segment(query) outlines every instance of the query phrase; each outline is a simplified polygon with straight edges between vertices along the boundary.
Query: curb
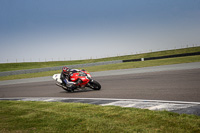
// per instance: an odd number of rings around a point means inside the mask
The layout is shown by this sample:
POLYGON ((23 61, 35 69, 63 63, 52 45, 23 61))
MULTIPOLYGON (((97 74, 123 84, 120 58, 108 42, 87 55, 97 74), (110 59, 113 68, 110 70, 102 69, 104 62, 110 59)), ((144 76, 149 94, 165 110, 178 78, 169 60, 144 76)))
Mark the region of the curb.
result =
POLYGON ((37 101, 52 102, 56 102, 75 103, 82 103, 93 104, 103 106, 116 106, 132 108, 146 109, 156 111, 166 111, 175 112, 181 114, 189 114, 196 115, 200 116, 200 102, 194 102, 176 101, 172 101, 156 100, 152 100, 132 99, 121 99, 101 98, 65 98, 49 97, 45 97, 41 98, 33 97, 28 98, 24 97, 25 98, 0 98, 0 101, 6 100, 17 101, 37 101))

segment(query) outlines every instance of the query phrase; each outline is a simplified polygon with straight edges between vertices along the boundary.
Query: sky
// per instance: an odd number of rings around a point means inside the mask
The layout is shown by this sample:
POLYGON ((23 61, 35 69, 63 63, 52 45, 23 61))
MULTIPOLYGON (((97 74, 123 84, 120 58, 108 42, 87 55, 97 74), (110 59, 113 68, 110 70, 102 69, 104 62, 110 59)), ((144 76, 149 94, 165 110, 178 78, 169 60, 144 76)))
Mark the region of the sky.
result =
POLYGON ((150 52, 151 51, 156 51, 179 48, 190 46, 200 46, 200 0, 0 0, 0 63, 15 62, 33 62, 46 61, 67 60, 92 59, 115 56, 150 52))

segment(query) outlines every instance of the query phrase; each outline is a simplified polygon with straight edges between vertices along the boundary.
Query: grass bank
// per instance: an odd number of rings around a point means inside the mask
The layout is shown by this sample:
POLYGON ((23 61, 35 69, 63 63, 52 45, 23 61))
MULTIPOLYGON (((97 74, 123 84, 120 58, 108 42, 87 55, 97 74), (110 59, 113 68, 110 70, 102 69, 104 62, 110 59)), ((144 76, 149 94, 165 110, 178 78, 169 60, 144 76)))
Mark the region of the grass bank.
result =
MULTIPOLYGON (((195 56, 181 57, 175 58, 171 58, 155 60, 152 60, 140 62, 129 62, 116 64, 104 65, 88 67, 85 67, 84 69, 90 72, 102 71, 111 70, 123 69, 136 68, 147 67, 154 66, 167 65, 174 64, 187 63, 196 62, 200 62, 200 55, 195 56)), ((0 81, 7 80, 21 79, 26 78, 42 77, 47 76, 51 76, 56 73, 60 73, 62 71, 60 70, 56 71, 54 71, 42 72, 38 73, 24 74, 8 76, 4 76, 0 77, 0 81)))
POLYGON ((200 62, 200 55, 196 56, 181 57, 175 58, 170 58, 155 60, 144 61, 136 62, 130 62, 115 64, 104 65, 100 66, 90 67, 83 68, 91 72, 98 71, 114 70, 121 69, 138 68, 147 67, 156 66, 167 65, 176 64, 187 63, 196 62, 200 62))
POLYGON ((175 113, 164 111, 153 111, 142 109, 129 108, 125 108, 110 106, 106 106, 104 107, 95 105, 76 103, 70 103, 48 102, 42 102, 4 101, 0 101, 0 132, 65 132, 114 132, 112 133, 121 132, 185 132, 200 132, 200 116, 188 115, 184 114, 182 115, 175 113))
POLYGON ((142 54, 138 54, 122 56, 111 57, 107 58, 95 59, 84 60, 68 61, 64 61, 40 62, 34 62, 16 63, 8 63, 0 64, 0 72, 7 71, 11 71, 20 70, 29 69, 40 68, 51 67, 60 66, 69 65, 82 64, 89 63, 102 62, 106 61, 121 60, 136 59, 141 58, 145 58, 161 56, 171 55, 176 54, 191 53, 196 52, 200 52, 200 47, 191 47, 193 48, 188 48, 172 50, 163 51, 155 52, 146 53, 142 54))

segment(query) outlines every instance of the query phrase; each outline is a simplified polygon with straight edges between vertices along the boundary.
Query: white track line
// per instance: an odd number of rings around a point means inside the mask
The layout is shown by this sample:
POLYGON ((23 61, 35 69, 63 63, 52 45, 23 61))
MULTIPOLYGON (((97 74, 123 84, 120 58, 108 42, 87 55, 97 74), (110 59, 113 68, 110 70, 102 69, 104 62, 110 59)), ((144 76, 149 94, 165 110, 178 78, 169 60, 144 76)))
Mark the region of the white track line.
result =
POLYGON ((76 100, 73 102, 81 102, 88 103, 93 104, 97 102, 92 100, 102 101, 107 101, 107 103, 101 102, 103 103, 98 105, 105 106, 114 106, 127 107, 144 109, 155 110, 165 110, 170 111, 174 110, 183 109, 200 105, 200 102, 194 102, 176 101, 171 101, 157 100, 153 100, 135 99, 121 99, 103 98, 67 98, 49 97, 41 97, 43 98, 37 97, 22 97, 18 98, 0 98, 0 100, 9 100, 28 101, 38 101, 55 102, 59 102, 67 100, 76 100), (84 102, 84 100, 88 100, 86 102, 84 102), (88 101, 89 100, 91 100, 92 101, 88 101))
POLYGON ((74 98, 58 97, 9 97, 11 98, 7 97, 9 98, 0 98, 0 100, 3 99, 20 99, 18 98, 23 99, 39 99, 37 100, 42 99, 40 100, 47 99, 45 100, 49 99, 60 100, 77 99, 86 100, 88 99, 93 100, 103 100, 118 101, 130 101, 145 102, 151 102, 166 103, 170 103, 185 104, 193 104, 200 105, 200 102, 196 102, 180 101, 174 101, 160 100, 156 100, 140 99, 125 99, 109 98, 74 98))

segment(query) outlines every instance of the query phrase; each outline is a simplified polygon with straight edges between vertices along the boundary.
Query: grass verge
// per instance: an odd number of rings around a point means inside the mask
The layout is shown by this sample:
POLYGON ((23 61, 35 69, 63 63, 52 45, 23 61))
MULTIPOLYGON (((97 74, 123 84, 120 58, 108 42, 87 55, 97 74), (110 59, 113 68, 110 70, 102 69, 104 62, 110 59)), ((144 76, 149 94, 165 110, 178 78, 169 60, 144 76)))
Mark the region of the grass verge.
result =
POLYGON ((0 132, 65 132, 114 132, 112 133, 120 132, 200 132, 200 116, 182 114, 182 115, 175 113, 164 111, 153 111, 142 109, 129 108, 125 108, 110 106, 103 106, 105 107, 95 105, 76 103, 47 102, 13 101, 0 101, 0 132))
POLYGON ((153 52, 141 54, 132 55, 120 56, 106 58, 96 59, 81 60, 71 61, 60 61, 42 62, 34 62, 16 63, 8 63, 0 64, 0 72, 7 71, 12 71, 19 70, 30 69, 39 68, 52 67, 68 65, 82 64, 89 63, 101 62, 117 60, 121 60, 136 59, 145 58, 161 56, 171 55, 176 54, 191 53, 196 52, 200 52, 200 47, 194 47, 190 48, 187 48, 171 50, 155 52, 153 52))
POLYGON ((85 69, 92 72, 97 71, 115 70, 120 69, 138 68, 147 67, 155 66, 168 65, 174 64, 187 63, 196 62, 200 62, 200 55, 196 56, 191 56, 185 57, 171 58, 155 60, 144 61, 134 62, 130 62, 115 64, 104 65, 92 67, 87 67, 83 69, 85 69))
MULTIPOLYGON (((167 65, 174 64, 187 63, 196 62, 200 62, 200 55, 195 56, 181 57, 175 58, 171 58, 155 60, 152 60, 140 62, 129 62, 116 64, 104 65, 88 67, 83 68, 90 72, 102 71, 111 70, 123 69, 136 68, 147 67, 154 66, 167 65)), ((38 73, 24 74, 8 76, 4 76, 0 77, 0 81, 7 80, 21 79, 26 78, 42 77, 45 76, 51 76, 56 73, 60 73, 62 71, 60 70, 56 71, 54 71, 42 72, 38 73)))

